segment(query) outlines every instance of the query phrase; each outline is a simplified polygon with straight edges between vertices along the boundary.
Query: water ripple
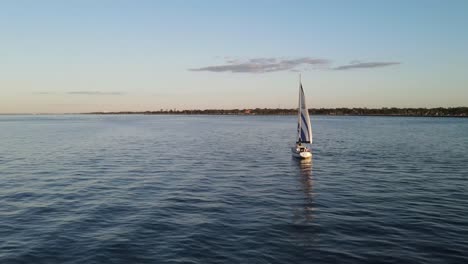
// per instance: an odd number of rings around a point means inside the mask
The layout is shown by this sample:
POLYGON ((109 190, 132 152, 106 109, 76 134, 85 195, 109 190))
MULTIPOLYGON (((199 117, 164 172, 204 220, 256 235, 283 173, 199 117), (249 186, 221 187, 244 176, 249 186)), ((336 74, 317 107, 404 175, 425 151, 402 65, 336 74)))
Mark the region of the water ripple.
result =
POLYGON ((0 116, 0 263, 434 263, 468 263, 468 215, 467 211, 468 191, 468 121, 463 119, 356 117, 312 117, 315 136, 313 162, 301 162, 291 159, 288 148, 294 137, 295 117, 263 116, 69 116, 0 116))

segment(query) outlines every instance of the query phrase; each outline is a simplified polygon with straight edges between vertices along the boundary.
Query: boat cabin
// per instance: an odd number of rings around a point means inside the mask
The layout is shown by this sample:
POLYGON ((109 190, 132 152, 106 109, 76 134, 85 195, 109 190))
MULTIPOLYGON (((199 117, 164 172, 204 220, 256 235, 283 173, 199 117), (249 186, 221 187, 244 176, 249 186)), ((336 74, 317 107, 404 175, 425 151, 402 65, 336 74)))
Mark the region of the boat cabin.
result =
POLYGON ((308 152, 309 150, 306 146, 298 145, 296 147, 296 151, 299 152, 308 152))

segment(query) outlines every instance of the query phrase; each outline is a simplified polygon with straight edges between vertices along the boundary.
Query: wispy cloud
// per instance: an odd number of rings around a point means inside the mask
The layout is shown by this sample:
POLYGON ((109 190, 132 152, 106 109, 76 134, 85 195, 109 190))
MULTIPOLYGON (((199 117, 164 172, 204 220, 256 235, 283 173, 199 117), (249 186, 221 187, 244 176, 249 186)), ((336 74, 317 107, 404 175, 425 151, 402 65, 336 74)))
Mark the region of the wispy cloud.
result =
POLYGON ((188 70, 192 71, 199 71, 222 72, 245 73, 261 73, 294 70, 298 70, 303 67, 312 66, 322 66, 326 65, 330 62, 326 59, 322 59, 307 57, 303 57, 301 58, 288 59, 276 58, 254 58, 246 60, 242 60, 229 58, 226 58, 225 64, 221 65, 208 66, 199 68, 194 68, 188 70))
POLYGON ((373 68, 384 67, 401 64, 401 62, 366 62, 352 61, 351 63, 347 65, 343 65, 333 68, 333 70, 345 70, 361 68, 373 68))
POLYGON ((69 91, 71 92, 67 92, 67 94, 74 95, 122 95, 125 93, 121 92, 111 92, 93 91, 69 91))

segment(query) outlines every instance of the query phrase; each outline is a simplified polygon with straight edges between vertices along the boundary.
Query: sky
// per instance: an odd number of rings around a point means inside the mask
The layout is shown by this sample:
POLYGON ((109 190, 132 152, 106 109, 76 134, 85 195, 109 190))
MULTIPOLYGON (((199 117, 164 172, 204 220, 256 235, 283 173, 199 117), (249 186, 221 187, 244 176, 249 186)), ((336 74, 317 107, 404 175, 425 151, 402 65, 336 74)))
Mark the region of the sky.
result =
POLYGON ((138 111, 170 109, 296 108, 300 71, 309 108, 336 107, 447 107, 468 106, 468 1, 397 1, 374 0, 336 1, 265 1, 216 1, 74 0, 66 1, 0 0, 0 113, 74 113, 98 111, 138 111))

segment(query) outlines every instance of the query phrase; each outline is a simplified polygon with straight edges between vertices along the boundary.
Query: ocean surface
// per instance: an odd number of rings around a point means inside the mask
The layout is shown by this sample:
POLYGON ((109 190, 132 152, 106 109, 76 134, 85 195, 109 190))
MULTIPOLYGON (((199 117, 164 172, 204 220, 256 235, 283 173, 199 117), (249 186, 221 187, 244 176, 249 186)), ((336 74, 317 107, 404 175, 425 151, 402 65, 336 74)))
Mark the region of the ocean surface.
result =
POLYGON ((314 138, 312 163, 292 160, 289 148, 294 141, 297 117, 293 116, 215 116, 97 115, 0 115, 0 264, 17 263, 468 263, 468 119, 456 118, 380 117, 347 117, 311 116, 314 138))

